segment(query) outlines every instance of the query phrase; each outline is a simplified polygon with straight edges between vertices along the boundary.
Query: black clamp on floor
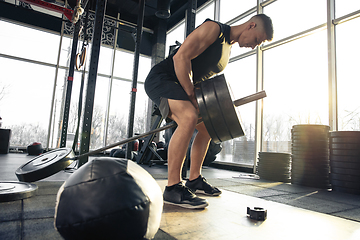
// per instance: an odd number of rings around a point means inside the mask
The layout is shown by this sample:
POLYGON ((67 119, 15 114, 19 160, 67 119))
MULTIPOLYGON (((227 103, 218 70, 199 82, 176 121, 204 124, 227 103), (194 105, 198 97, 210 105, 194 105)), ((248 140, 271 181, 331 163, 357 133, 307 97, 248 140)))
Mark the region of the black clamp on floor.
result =
POLYGON ((247 207, 247 214, 249 215, 250 219, 259 220, 257 221, 262 221, 266 220, 267 216, 267 210, 266 210, 263 208, 259 207, 255 207, 253 208, 247 207))

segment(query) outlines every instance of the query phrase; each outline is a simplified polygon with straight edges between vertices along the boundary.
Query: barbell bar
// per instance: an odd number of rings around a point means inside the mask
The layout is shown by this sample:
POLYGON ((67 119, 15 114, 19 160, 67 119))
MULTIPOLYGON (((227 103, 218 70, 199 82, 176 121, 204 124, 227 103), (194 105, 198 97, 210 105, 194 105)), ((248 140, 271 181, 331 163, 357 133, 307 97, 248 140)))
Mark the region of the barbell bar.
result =
MULTIPOLYGON (((169 124, 164 126, 147 132, 142 134, 137 135, 109 145, 80 155, 74 157, 73 159, 76 160, 82 157, 84 157, 96 154, 102 152, 111 148, 131 142, 136 140, 142 138, 149 136, 149 135, 163 131, 177 126, 176 122, 172 122, 169 124)), ((248 96, 233 101, 234 106, 237 107, 263 98, 266 97, 266 93, 263 89, 263 91, 258 92, 248 96)), ((202 122, 202 118, 200 116, 197 124, 199 124, 202 122)))

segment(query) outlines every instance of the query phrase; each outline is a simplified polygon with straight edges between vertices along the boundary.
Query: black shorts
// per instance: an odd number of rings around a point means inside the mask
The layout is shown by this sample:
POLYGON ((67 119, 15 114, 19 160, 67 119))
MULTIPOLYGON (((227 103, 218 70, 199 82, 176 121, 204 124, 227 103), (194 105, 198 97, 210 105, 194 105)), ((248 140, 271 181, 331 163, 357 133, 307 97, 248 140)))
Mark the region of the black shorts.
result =
POLYGON ((147 94, 152 101, 158 106, 161 113, 164 118, 166 118, 169 112, 168 99, 181 100, 185 100, 190 101, 189 97, 179 82, 176 76, 168 73, 165 70, 164 72, 162 66, 157 65, 152 68, 145 81, 144 87, 147 94))

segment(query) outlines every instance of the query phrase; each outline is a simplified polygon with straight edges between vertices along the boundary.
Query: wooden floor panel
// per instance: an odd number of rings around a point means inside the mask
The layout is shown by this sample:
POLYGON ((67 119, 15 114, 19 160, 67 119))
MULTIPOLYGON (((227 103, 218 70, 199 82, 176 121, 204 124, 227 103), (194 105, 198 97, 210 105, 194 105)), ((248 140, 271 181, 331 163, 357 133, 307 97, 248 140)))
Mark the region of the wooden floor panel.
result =
MULTIPOLYGON (((228 191, 223 191, 222 196, 214 197, 201 196, 208 200, 209 205, 206 209, 200 210, 191 210, 170 205, 165 204, 162 216, 160 229, 179 240, 184 239, 202 239, 207 240, 214 239, 218 240, 249 239, 255 240, 259 239, 264 240, 277 239, 306 240, 351 240, 360 239, 360 223, 329 215, 315 212, 257 198, 228 191), (268 213, 268 218, 264 221, 256 221, 252 220, 247 217, 247 207, 261 207, 267 209, 268 213)), ((163 191, 166 184, 165 180, 157 180, 163 191)))

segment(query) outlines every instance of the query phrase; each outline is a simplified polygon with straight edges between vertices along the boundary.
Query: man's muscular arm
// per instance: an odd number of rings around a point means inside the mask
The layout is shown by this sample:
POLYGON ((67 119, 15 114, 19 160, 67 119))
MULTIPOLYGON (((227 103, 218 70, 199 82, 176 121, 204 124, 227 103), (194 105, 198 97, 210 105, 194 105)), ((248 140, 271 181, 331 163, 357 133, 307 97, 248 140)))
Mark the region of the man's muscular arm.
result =
POLYGON ((191 60, 195 58, 208 48, 212 43, 216 40, 220 33, 220 28, 218 24, 211 21, 209 21, 204 23, 194 30, 185 40, 173 58, 175 71, 177 77, 181 85, 189 97, 194 106, 198 108, 194 91, 194 88, 192 80, 192 71, 191 60))

